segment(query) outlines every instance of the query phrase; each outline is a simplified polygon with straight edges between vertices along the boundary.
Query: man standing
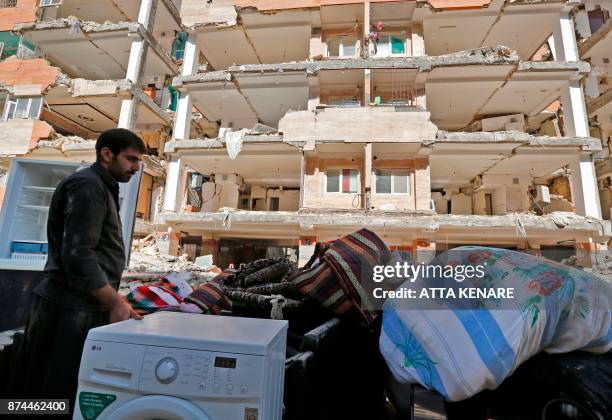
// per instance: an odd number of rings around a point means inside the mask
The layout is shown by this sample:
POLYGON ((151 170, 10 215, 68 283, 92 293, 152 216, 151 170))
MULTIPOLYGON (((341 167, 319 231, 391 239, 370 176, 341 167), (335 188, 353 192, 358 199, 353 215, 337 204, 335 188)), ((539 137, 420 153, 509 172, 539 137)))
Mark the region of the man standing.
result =
POLYGON ((49 211, 47 231, 49 249, 44 279, 34 291, 35 295, 25 331, 22 355, 25 361, 22 394, 27 397, 71 399, 71 414, 74 407, 81 353, 89 329, 99 326, 132 318, 141 318, 117 292, 125 262, 125 256, 119 212, 119 182, 126 182, 139 170, 145 149, 143 141, 133 132, 123 129, 112 129, 101 134, 96 144, 96 163, 65 178, 58 186, 53 195, 49 211))

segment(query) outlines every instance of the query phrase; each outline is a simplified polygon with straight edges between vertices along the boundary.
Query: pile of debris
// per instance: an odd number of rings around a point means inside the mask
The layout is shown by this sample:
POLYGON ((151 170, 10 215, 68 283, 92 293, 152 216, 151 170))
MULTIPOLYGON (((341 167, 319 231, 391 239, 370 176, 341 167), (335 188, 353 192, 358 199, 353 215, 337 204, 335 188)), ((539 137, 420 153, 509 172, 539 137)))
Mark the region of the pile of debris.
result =
POLYGON ((151 240, 143 240, 133 246, 130 256, 130 263, 128 269, 123 275, 119 290, 119 294, 126 295, 132 287, 146 284, 157 281, 161 278, 173 273, 188 273, 187 280, 192 287, 196 287, 201 284, 209 281, 217 275, 220 271, 215 265, 202 266, 198 265, 188 259, 187 253, 180 256, 170 256, 161 254, 155 242, 151 240))
POLYGON ((561 261, 562 264, 577 268, 589 273, 596 275, 601 278, 610 282, 612 282, 612 254, 607 251, 603 255, 597 256, 596 260, 596 264, 592 267, 584 267, 580 266, 578 260, 577 256, 573 255, 561 261))

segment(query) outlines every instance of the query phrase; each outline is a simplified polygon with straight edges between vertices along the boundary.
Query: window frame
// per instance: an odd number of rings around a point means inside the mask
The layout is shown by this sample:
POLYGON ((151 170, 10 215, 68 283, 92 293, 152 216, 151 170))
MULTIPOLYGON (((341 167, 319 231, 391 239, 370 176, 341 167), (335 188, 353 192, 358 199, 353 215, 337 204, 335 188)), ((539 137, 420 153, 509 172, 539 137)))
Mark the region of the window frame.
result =
POLYGON ((374 187, 374 194, 379 195, 392 196, 412 196, 412 187, 411 183, 412 179, 412 175, 410 171, 406 169, 373 169, 374 187), (391 172, 391 192, 379 192, 377 184, 379 175, 378 172, 391 172), (406 192, 395 192, 395 178, 398 172, 405 173, 407 190, 406 192))
POLYGON ((7 121, 15 119, 32 119, 36 120, 40 118, 42 107, 44 101, 42 96, 26 96, 22 97, 8 96, 7 97, 5 104, 4 112, 2 118, 3 121, 7 121), (15 113, 19 106, 20 101, 24 100, 28 100, 26 111, 26 117, 15 117, 15 113), (38 100, 36 99, 40 99, 36 116, 31 116, 32 107, 34 100, 38 100), (14 104, 13 112, 11 117, 9 119, 9 115, 11 111, 11 104, 14 104))
MULTIPOLYGON (((355 167, 330 167, 325 169, 324 174, 324 194, 341 194, 345 195, 352 194, 360 194, 361 188, 361 179, 360 172, 359 168, 355 167), (343 170, 356 171, 356 175, 357 181, 356 191, 352 192, 342 192, 342 186, 344 177, 343 170), (328 191, 328 171, 339 171, 339 191, 328 191)), ((350 183, 350 177, 349 180, 350 183)))
POLYGON ((404 33, 382 33, 379 37, 377 44, 377 52, 374 57, 399 57, 406 56, 408 48, 407 47, 408 35, 404 33), (393 53, 392 48, 391 37, 398 37, 403 39, 403 53, 393 53), (386 37, 387 39, 387 44, 389 48, 389 55, 384 55, 380 54, 380 46, 382 43, 382 39, 386 37))
POLYGON ((346 57, 351 58, 360 56, 360 45, 358 45, 359 41, 359 37, 356 35, 340 35, 336 36, 331 36, 326 39, 326 51, 327 57, 346 57), (354 39, 354 41, 351 45, 355 48, 355 54, 349 55, 344 54, 344 49, 345 43, 342 41, 345 39, 354 39), (332 40, 339 40, 338 49, 338 55, 330 55, 329 42, 332 40))

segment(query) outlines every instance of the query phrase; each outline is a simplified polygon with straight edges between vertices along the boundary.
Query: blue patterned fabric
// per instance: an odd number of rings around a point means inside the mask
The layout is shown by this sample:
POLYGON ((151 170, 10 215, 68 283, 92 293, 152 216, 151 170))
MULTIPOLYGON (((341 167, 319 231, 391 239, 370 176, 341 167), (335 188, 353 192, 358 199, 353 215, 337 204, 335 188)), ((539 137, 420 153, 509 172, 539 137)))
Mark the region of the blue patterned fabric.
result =
MULTIPOLYGON (((490 299, 480 305, 465 307, 458 305, 443 307, 439 309, 412 309, 399 299, 388 299, 385 305, 380 343, 380 349, 392 373, 399 382, 416 383, 438 392, 451 402, 468 398, 485 389, 494 389, 522 363, 539 352, 564 353, 576 350, 603 353, 612 350, 612 285, 605 280, 586 272, 530 255, 509 250, 481 247, 459 247, 439 256, 432 264, 471 265, 486 264, 486 273, 478 285, 490 287, 514 287, 515 299, 503 303, 490 299)), ((426 281, 420 277, 416 282, 426 281)))

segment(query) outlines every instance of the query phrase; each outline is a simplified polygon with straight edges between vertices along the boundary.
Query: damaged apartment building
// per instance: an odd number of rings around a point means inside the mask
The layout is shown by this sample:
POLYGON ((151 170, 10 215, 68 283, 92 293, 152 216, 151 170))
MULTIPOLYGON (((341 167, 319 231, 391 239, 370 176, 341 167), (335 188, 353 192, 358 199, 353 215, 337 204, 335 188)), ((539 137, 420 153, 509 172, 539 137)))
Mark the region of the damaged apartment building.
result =
POLYGON ((579 1, 363 1, 305 0, 297 1, 215 0, 211 2, 183 1, 182 17, 189 33, 182 72, 172 83, 180 93, 172 140, 164 145, 168 161, 164 206, 156 221, 167 228, 168 252, 189 249, 197 255, 211 254, 219 265, 237 264, 270 252, 297 252, 301 264, 311 256, 315 242, 332 240, 364 226, 376 231, 392 248, 411 252, 415 257, 461 245, 481 244, 541 252, 563 250, 584 256, 607 245, 610 223, 602 219, 594 157, 603 155, 601 138, 591 136, 583 86, 593 67, 579 57, 574 17, 585 9, 579 1), (193 108, 197 109, 198 123, 208 129, 205 137, 193 138, 193 108))
MULTIPOLYGON (((178 74, 182 51, 177 51, 177 35, 183 32, 178 5, 169 0, 151 1, 13 0, 0 2, 0 124, 0 165, 4 175, 14 158, 91 162, 95 161, 95 140, 104 130, 119 127, 135 130, 144 139, 148 149, 140 188, 135 233, 141 237, 154 231, 152 222, 160 203, 165 179, 165 170, 162 159, 163 145, 172 130, 172 107, 177 95, 169 88, 172 78, 178 74)), ((46 211, 30 207, 22 211, 46 211)))
POLYGON ((610 149, 612 137, 612 21, 612 0, 586 0, 583 5, 576 14, 576 32, 579 40, 578 45, 580 59, 589 62, 591 66, 591 70, 585 81, 585 92, 587 112, 592 134, 601 139, 603 147, 602 153, 596 154, 596 169, 602 208, 602 215, 604 219, 610 219, 610 210, 612 206, 612 163, 610 159, 610 149))
POLYGON ((146 170, 153 171, 148 219, 153 223, 160 252, 171 254, 212 255, 215 264, 223 268, 266 256, 289 255, 304 263, 311 255, 317 242, 332 240, 365 226, 379 234, 391 248, 409 252, 417 259, 460 245, 487 245, 526 250, 548 256, 578 254, 582 264, 590 264, 594 251, 606 249, 612 232, 609 220, 611 165, 607 162, 610 131, 610 93, 607 89, 609 10, 604 1, 550 0, 185 0, 179 3, 168 0, 60 1, 16 0, 15 21, 0 28, 19 40, 18 50, 32 50, 33 59, 16 55, 0 62, 0 79, 7 96, 3 123, 20 126, 0 131, 0 143, 12 151, 3 155, 74 159, 92 156, 93 140, 102 130, 116 126, 136 129, 145 139, 152 154, 168 163, 162 168, 152 156, 146 170), (41 96, 41 112, 6 118, 24 97, 29 113, 41 96), (26 68, 37 60, 43 69, 29 82, 26 68), (16 11, 21 3, 33 10, 31 15, 16 11), (2 135, 19 129, 22 135, 2 135))

